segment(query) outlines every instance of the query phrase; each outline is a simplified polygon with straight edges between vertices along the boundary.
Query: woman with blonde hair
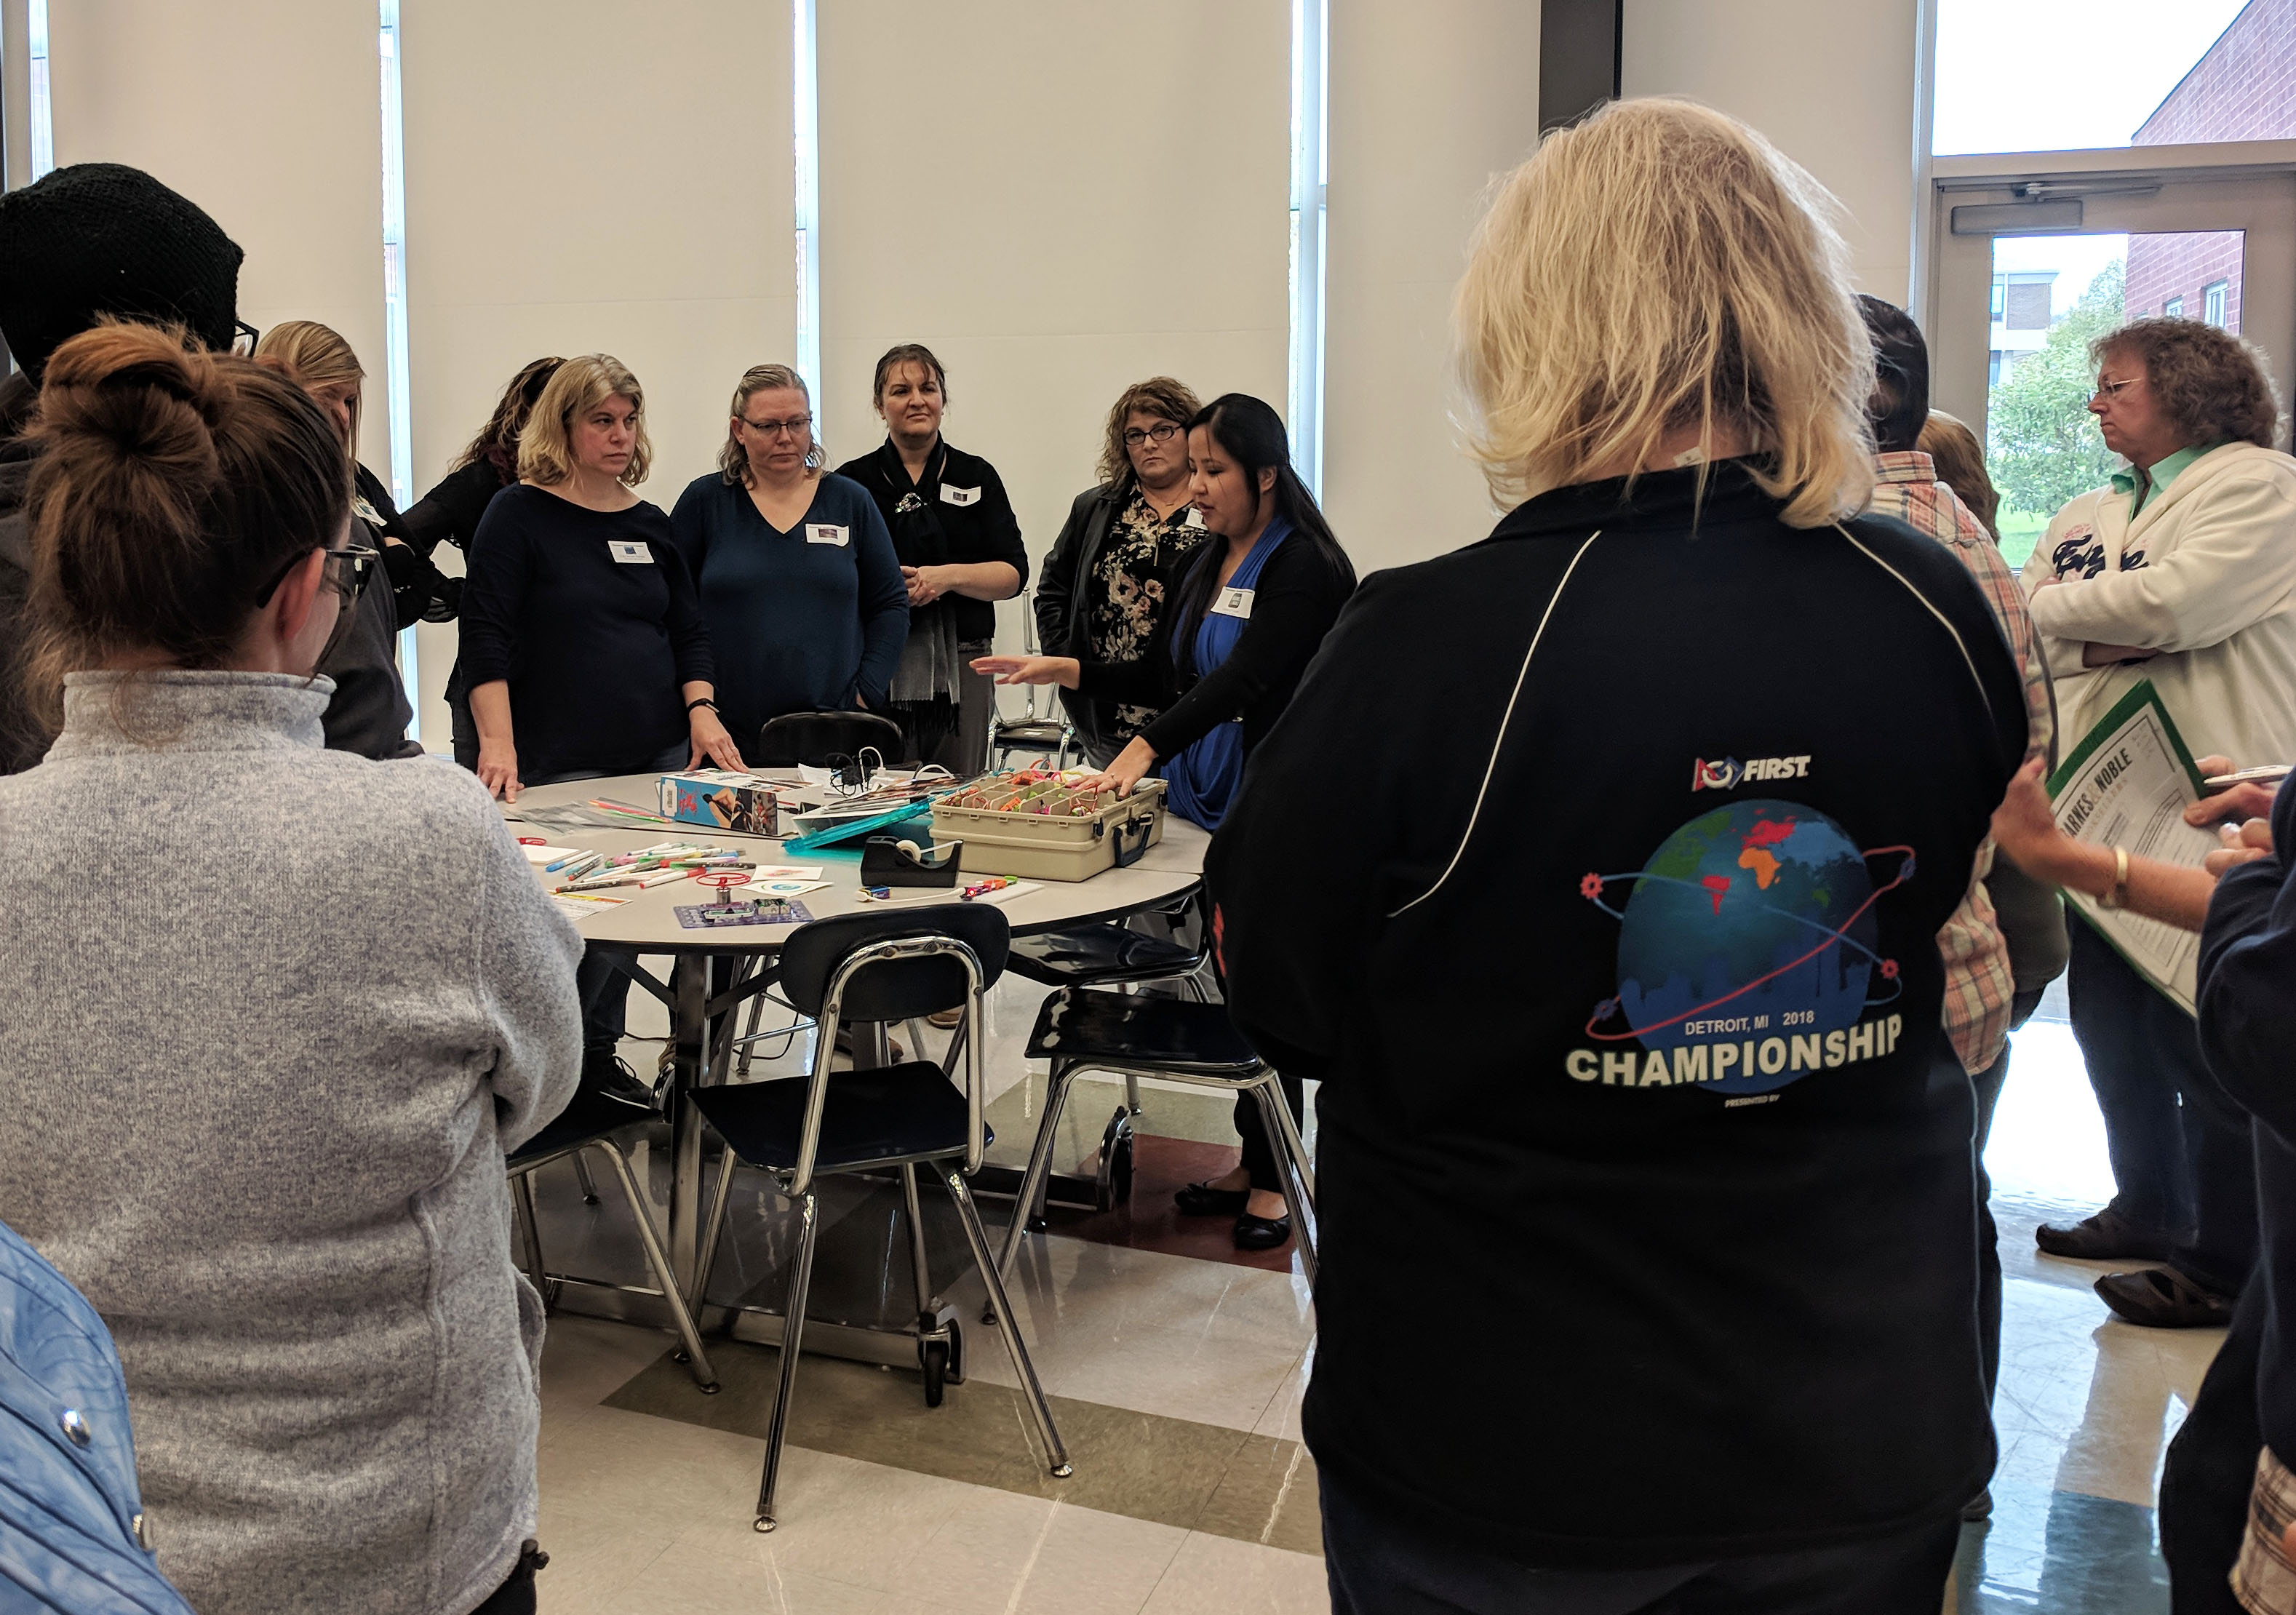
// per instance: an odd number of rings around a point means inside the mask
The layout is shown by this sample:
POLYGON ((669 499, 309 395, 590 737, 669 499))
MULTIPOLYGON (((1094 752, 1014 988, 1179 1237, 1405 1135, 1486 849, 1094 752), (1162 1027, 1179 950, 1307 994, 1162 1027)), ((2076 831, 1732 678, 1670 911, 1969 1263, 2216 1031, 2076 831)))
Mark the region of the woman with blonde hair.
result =
POLYGON ((1484 542, 1367 580, 1250 766, 1206 866, 1235 1022, 1286 1075, 1320 1078, 1318 1349, 1302 1420, 1320 1474, 1334 1611, 1935 1612, 1965 1503, 1982 1488, 1992 1449, 1979 1364, 1971 1089, 1931 1078, 1943 984, 1936 934, 1965 890, 1988 819, 2027 745, 2021 677, 1974 583, 1944 548, 1892 522, 1857 517, 1870 488, 1872 359, 1824 192, 1750 128, 1693 102, 1620 102, 1546 141, 1500 187, 1477 234, 1455 310, 1472 449, 1508 512, 1484 542), (1303 805, 1323 802, 1344 828, 1302 845, 1303 805), (1400 1319, 1442 1318, 1440 1357, 1400 1319), (1398 673, 1435 665, 1444 700, 1398 673))
POLYGON ((791 712, 883 709, 909 626, 908 597, 888 529, 866 491, 847 478, 822 471, 825 455, 814 434, 809 392, 801 376, 786 365, 763 365, 745 372, 735 389, 718 468, 688 485, 671 512, 672 531, 695 581, 717 653, 718 684, 726 724, 742 742, 753 745, 765 722, 791 712))
MULTIPOLYGON (((665 512, 633 492, 651 469, 642 390, 633 373, 610 355, 570 358, 546 384, 519 440, 520 482, 492 499, 472 542, 463 603, 460 660, 480 741, 478 778, 496 795, 513 802, 525 786, 701 765, 744 766, 716 709, 709 634, 665 512)), ((591 947, 580 970, 588 1077, 612 1086, 629 982, 616 967, 618 950, 591 947)))
POLYGON ((296 381, 318 405, 342 439, 355 474, 353 512, 364 530, 358 541, 379 551, 383 559, 353 603, 353 621, 320 669, 336 684, 324 718, 328 746, 378 759, 421 756, 422 748, 407 735, 414 716, 396 658, 396 634, 421 616, 439 575, 395 534, 398 515, 380 480, 357 461, 364 370, 352 348, 337 332, 317 322, 292 319, 264 332, 255 349, 255 360, 296 381))

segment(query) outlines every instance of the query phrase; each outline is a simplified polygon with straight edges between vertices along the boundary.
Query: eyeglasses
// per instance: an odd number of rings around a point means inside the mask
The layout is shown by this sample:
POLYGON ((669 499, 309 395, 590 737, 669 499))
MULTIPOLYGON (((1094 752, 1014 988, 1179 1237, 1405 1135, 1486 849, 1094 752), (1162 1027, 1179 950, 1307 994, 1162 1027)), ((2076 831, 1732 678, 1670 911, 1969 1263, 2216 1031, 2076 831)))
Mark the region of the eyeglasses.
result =
POLYGON ((229 351, 236 357, 251 357, 260 340, 260 331, 247 322, 234 319, 234 333, 229 351))
POLYGON ((809 430, 814 417, 809 413, 781 420, 752 421, 742 416, 742 424, 758 434, 772 439, 786 434, 794 438, 809 430))
POLYGON ((2110 403, 2125 389, 2134 384, 2140 378, 2132 376, 2117 381, 2109 381, 2100 376, 2091 396, 2092 401, 2101 398, 2110 403))
MULTIPOLYGON (((370 546, 348 544, 341 548, 326 550, 322 578, 349 603, 357 601, 381 555, 379 551, 370 546)), ((297 553, 265 585, 253 602, 258 610, 266 606, 286 578, 307 561, 308 551, 297 553)))
POLYGON ((1160 444, 1168 443, 1180 432, 1181 429, 1176 422, 1163 422, 1149 429, 1127 429, 1122 435, 1126 447, 1136 448, 1151 439, 1160 444))

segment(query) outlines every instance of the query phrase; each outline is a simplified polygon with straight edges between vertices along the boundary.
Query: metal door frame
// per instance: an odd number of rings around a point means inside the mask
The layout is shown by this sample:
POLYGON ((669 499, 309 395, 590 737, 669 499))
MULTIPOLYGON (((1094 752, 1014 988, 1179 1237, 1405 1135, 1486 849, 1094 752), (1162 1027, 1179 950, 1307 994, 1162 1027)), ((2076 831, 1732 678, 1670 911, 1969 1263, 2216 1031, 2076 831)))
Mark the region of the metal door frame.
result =
POLYGON ((1997 234, 2078 234, 2243 230, 2248 235, 2243 269, 2243 333, 2263 350, 2284 400, 2296 395, 2296 141, 2268 141, 2046 152, 1941 157, 1932 160, 1922 247, 1921 319, 1931 348, 1932 397, 1936 406, 1964 419, 1983 438, 1987 411, 1993 242, 1997 234), (1952 209, 1983 202, 2021 205, 2078 200, 2083 208, 2078 225, 1955 235, 1952 209))

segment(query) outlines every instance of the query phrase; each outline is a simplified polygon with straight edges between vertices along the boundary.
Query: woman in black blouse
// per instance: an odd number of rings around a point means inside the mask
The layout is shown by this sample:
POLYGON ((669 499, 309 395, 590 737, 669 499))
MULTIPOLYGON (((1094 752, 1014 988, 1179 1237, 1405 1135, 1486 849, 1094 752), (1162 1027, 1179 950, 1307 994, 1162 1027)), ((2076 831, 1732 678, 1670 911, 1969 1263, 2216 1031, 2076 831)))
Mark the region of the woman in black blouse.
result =
MULTIPOLYGON (((518 439, 545 385, 565 360, 550 356, 529 363, 511 380, 490 419, 439 482, 399 517, 395 532, 429 562, 442 541, 467 553, 484 512, 496 493, 518 480, 518 439)), ((463 767, 476 769, 479 742, 458 658, 449 676, 445 693, 450 709, 455 760, 463 767)), ((459 611, 463 579, 447 578, 439 610, 424 613, 425 620, 450 621, 459 611)))
POLYGON ((869 492, 887 522, 908 589, 911 614, 908 637, 890 689, 892 709, 917 760, 941 763, 961 776, 984 767, 994 708, 994 687, 968 665, 990 649, 996 625, 994 603, 1020 594, 1029 565, 1019 526, 998 474, 987 461, 947 445, 939 432, 947 390, 944 367, 928 348, 910 342, 890 348, 877 363, 872 395, 890 435, 879 450, 839 466, 836 474, 857 481, 869 492))
MULTIPOLYGON (((1187 457, 1186 423, 1202 409, 1200 399, 1181 382, 1160 375, 1126 389, 1110 412, 1097 484, 1078 496, 1040 571, 1034 603, 1041 651, 1095 662, 1137 661, 1148 649, 1188 562, 1209 534, 1193 504, 1187 457)), ((1096 767, 1106 767, 1127 742, 1160 714, 1157 705, 1100 700, 1067 689, 1061 693, 1086 758, 1096 767)))
MULTIPOLYGON (((1354 570, 1310 494, 1291 467, 1283 423, 1270 405, 1245 394, 1219 397, 1187 423, 1193 501, 1215 539, 1197 551, 1146 653, 1134 660, 1100 663, 1067 656, 983 657, 973 667, 1001 683, 1054 684, 1090 695, 1160 706, 1164 710, 1124 746, 1098 778, 1124 793, 1153 768, 1164 773, 1171 810, 1217 831, 1241 781, 1246 758, 1280 717, 1355 586, 1354 570)), ((1235 1112, 1242 1161, 1230 1174, 1180 1190, 1176 1199, 1184 1215, 1235 1215, 1234 1240, 1239 1249, 1275 1249, 1292 1235, 1274 1156, 1256 1103, 1239 1094, 1235 1112)), ((1282 1086, 1296 1116, 1303 1103, 1298 1079, 1285 1077, 1282 1086)))
MULTIPOLYGON (((545 388, 520 441, 520 482, 492 498, 472 539, 463 607, 462 662, 480 740, 477 775, 495 793, 514 802, 523 786, 696 766, 705 759, 737 770, 744 764, 714 707, 712 657, 707 627, 666 513, 631 491, 648 473, 650 455, 638 381, 617 359, 597 354, 566 361, 545 388)), ((616 960, 635 963, 635 952, 591 947, 578 973, 585 1019, 586 1076, 613 1086, 628 989, 616 960)))

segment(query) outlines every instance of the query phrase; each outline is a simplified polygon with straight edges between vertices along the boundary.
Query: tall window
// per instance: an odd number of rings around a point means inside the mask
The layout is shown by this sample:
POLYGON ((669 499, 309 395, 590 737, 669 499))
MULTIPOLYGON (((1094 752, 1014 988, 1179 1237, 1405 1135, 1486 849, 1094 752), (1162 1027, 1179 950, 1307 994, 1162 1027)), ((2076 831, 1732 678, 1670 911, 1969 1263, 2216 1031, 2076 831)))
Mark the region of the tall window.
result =
POLYGON ((821 315, 817 206, 819 175, 816 20, 816 0, 792 0, 793 20, 795 175, 794 195, 797 308, 796 327, 796 367, 808 384, 816 421, 824 412, 820 350, 821 315))
POLYGON ((1328 125, 1324 111, 1328 78, 1327 0, 1292 0, 1292 45, 1290 361, 1289 367, 1290 434, 1295 468, 1309 488, 1320 496, 1322 426, 1326 172, 1328 161, 1328 125))
POLYGON ((2218 281, 2203 288, 2202 317, 2207 324, 2221 328, 2227 324, 2227 307, 2229 282, 2218 281))
POLYGON ((35 182, 54 167, 48 53, 48 10, 46 0, 29 0, 28 10, 28 78, 30 160, 29 176, 35 182))
MULTIPOLYGON (((398 0, 379 0, 381 142, 382 231, 386 329, 386 386, 391 452, 390 467, 393 497, 402 510, 413 502, 407 307, 406 275, 404 149, 398 0)), ((399 668, 411 707, 422 709, 415 630, 410 627, 399 634, 399 668)))

